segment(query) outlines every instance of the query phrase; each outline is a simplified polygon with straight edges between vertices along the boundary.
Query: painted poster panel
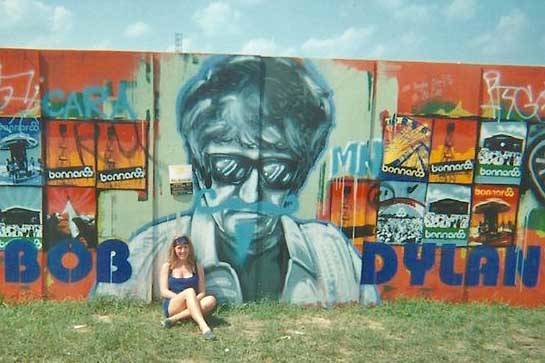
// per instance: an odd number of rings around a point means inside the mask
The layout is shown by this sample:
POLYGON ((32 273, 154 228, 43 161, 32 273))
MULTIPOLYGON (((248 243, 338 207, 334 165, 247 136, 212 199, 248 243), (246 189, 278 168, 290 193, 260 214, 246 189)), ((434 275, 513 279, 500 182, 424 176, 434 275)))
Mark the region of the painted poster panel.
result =
POLYGON ((39 52, 34 50, 12 49, 2 49, 0 52, 0 116, 36 117, 40 117, 40 81, 39 52))
POLYGON ((477 142, 478 124, 476 120, 451 119, 435 119, 433 126, 432 144, 430 156, 430 171, 429 182, 434 183, 448 183, 471 184, 473 180, 473 174, 475 167, 475 151, 477 142))
POLYGON ((29 241, 38 249, 42 249, 43 240, 42 217, 42 189, 38 187, 19 187, 1 186, 0 189, 0 249, 4 249, 9 242, 14 239, 24 239, 29 241))
POLYGON ((49 50, 40 52, 42 68, 42 75, 44 79, 42 95, 42 114, 44 118, 53 119, 96 119, 151 120, 153 105, 153 64, 151 54, 141 53, 93 51, 94 52, 49 50))
POLYGON ((516 231, 516 221, 519 198, 519 191, 518 187, 512 186, 490 185, 475 185, 472 204, 472 212, 469 245, 484 245, 496 247, 502 247, 514 244, 516 231))
POLYGON ((94 186, 96 173, 95 166, 95 126, 92 122, 67 121, 56 121, 52 120, 47 122, 46 127, 46 137, 47 141, 46 156, 47 173, 46 174, 48 185, 86 186, 94 186))
POLYGON ((455 244, 458 246, 466 246, 469 235, 469 231, 471 196, 471 188, 467 186, 451 184, 431 184, 427 186, 426 203, 426 213, 424 219, 424 242, 433 243, 439 245, 444 243, 455 244))
POLYGON ((384 147, 382 171, 382 178, 387 179, 414 181, 427 181, 428 171, 428 164, 432 127, 431 129, 432 120, 421 118, 412 118, 404 116, 394 116, 384 119, 383 130, 383 139, 384 147))
POLYGON ((348 177, 344 178, 338 178, 330 181, 329 190, 331 209, 331 222, 340 228, 356 247, 360 252, 364 241, 375 241, 376 228, 377 208, 379 191, 379 182, 365 179, 355 179, 348 177))
POLYGON ((43 170, 41 132, 41 121, 35 118, 0 118, 0 185, 42 185, 42 180, 43 170))
POLYGON ((46 216, 46 242, 45 246, 48 250, 52 248, 60 242, 75 239, 88 248, 96 248, 97 242, 96 209, 96 192, 94 188, 62 187, 46 187, 47 218, 46 216))
POLYGON ((485 184, 520 184, 522 173, 522 164, 523 156, 526 144, 526 124, 522 122, 482 122, 479 140, 479 149, 475 182, 485 184))
POLYGON ((85 299, 96 280, 96 257, 97 237, 96 214, 96 192, 94 188, 48 186, 46 190, 46 208, 47 214, 46 219, 45 246, 48 261, 47 268, 44 272, 44 292, 48 299, 85 299))
POLYGON ((140 190, 145 189, 147 182, 147 165, 148 123, 143 121, 132 123, 125 123, 117 122, 113 123, 105 122, 97 122, 97 187, 104 189, 133 189, 140 190))
POLYGON ((380 184, 380 189, 379 204, 377 222, 377 242, 392 244, 422 243, 424 235, 424 222, 426 190, 427 186, 425 183, 383 181, 380 184))

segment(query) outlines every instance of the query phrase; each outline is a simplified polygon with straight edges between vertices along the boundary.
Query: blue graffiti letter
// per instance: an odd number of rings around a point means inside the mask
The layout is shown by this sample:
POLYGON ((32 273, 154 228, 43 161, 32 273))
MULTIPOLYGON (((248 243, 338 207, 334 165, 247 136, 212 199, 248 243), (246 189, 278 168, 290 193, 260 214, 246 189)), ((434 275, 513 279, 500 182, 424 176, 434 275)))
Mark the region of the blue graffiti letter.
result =
POLYGON ((78 101, 78 93, 74 92, 71 92, 68 97, 66 103, 64 110, 64 118, 66 119, 70 117, 70 116, 77 117, 82 117, 83 113, 80 105, 78 101), (74 109, 76 111, 76 115, 71 115, 70 111, 74 109))
POLYGON ((527 287, 536 287, 539 273, 541 250, 540 246, 529 246, 526 251, 526 259, 523 255, 522 250, 512 247, 508 247, 506 250, 505 271, 504 276, 504 286, 515 286, 516 277, 516 273, 522 275, 522 282, 527 287))
POLYGON ((373 242, 373 243, 365 242, 363 248, 362 265, 361 284, 379 284, 387 282, 394 276, 397 271, 397 257, 394 249, 390 246, 386 244, 373 242), (375 264, 377 255, 383 259, 383 268, 379 271, 375 271, 376 264, 375 264))
POLYGON ((37 280, 40 274, 40 267, 37 261, 37 256, 38 250, 32 242, 24 239, 16 239, 9 242, 5 248, 5 282, 24 283, 31 283, 37 280), (23 271, 21 271, 21 267, 25 267, 23 271))
POLYGON ((411 279, 410 281, 411 285, 421 285, 424 283, 426 271, 430 269, 434 265, 435 257, 435 249, 436 245, 432 243, 426 243, 421 248, 421 256, 419 259, 418 254, 419 246, 415 244, 408 244, 404 246, 404 264, 409 270, 411 275, 411 279))
POLYGON ((89 274, 92 268, 92 257, 90 253, 82 243, 77 240, 74 239, 70 240, 66 240, 59 243, 49 251, 47 258, 48 266, 49 270, 53 276, 59 280, 67 283, 71 283, 79 281, 89 274), (63 265, 62 260, 63 256, 68 253, 74 253, 78 258, 78 265, 72 269, 68 269, 63 265))
POLYGON ((441 253, 440 276, 440 280, 444 283, 451 286, 461 286, 463 279, 463 274, 454 271, 456 246, 455 244, 445 244, 441 246, 441 253))
POLYGON ((466 282, 467 286, 477 286, 479 283, 481 274, 483 274, 484 286, 496 286, 499 267, 499 257, 495 248, 483 245, 473 248, 469 254, 467 265, 466 282), (486 262, 481 265, 481 259, 485 258, 486 262))
POLYGON ((45 116, 48 117, 54 118, 59 116, 64 113, 64 108, 62 107, 57 111, 52 110, 50 107, 50 99, 60 99, 64 98, 64 92, 61 90, 53 90, 49 92, 46 92, 42 99, 42 101, 41 106, 45 116))
POLYGON ((100 118, 106 118, 106 115, 102 111, 99 106, 107 99, 107 91, 106 87, 92 86, 84 89, 83 94, 83 103, 85 118, 91 118, 96 115, 100 118))
POLYGON ((123 115, 125 111, 128 113, 130 119, 133 120, 137 118, 137 115, 131 107, 128 101, 127 92, 128 84, 124 81, 119 82, 119 90, 117 99, 114 104, 111 116, 112 120, 117 115, 123 115))
POLYGON ((97 282, 116 283, 122 283, 130 279, 132 272, 132 267, 128 261, 129 252, 128 246, 122 241, 115 239, 111 239, 105 241, 98 246, 97 251, 97 282))

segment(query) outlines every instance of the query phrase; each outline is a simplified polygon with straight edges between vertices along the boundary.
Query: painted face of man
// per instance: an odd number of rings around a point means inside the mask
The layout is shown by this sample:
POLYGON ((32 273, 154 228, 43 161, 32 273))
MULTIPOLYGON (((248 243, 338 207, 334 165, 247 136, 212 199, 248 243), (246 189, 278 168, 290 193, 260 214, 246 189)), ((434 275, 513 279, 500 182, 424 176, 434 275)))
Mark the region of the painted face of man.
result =
MULTIPOLYGON (((280 151, 266 147, 255 148, 242 146, 236 141, 228 142, 212 142, 207 145, 204 151, 204 157, 207 170, 212 182, 211 188, 215 193, 205 193, 205 199, 208 207, 222 206, 219 211, 212 215, 218 227, 228 238, 234 242, 241 236, 241 226, 250 231, 252 239, 265 238, 274 232, 280 217, 277 209, 283 207, 287 197, 293 189, 293 185, 297 171, 297 162, 288 152, 280 151)), ((270 141, 281 142, 280 135, 276 134, 277 140, 267 140, 267 144, 276 145, 270 141)))

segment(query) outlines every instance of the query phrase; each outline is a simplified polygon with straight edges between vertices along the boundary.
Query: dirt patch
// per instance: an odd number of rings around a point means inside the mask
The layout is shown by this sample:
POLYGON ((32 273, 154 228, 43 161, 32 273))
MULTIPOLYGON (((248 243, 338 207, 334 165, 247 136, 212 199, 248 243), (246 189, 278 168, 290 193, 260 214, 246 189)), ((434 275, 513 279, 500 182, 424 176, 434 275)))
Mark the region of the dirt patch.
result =
POLYGON ((535 354, 541 356, 545 354, 545 347, 542 343, 542 337, 538 337, 524 330, 518 330, 512 336, 513 343, 519 347, 519 350, 523 350, 528 352, 532 352, 532 356, 535 354))
POLYGON ((245 335, 252 338, 256 338, 262 334, 262 333, 265 329, 264 324, 262 321, 250 320, 243 323, 241 328, 245 335))
POLYGON ((365 326, 368 328, 372 330, 379 331, 385 330, 385 328, 383 324, 381 322, 373 320, 366 318, 360 319, 360 321, 362 322, 357 324, 361 326, 365 326))
POLYGON ((296 323, 298 327, 307 327, 309 326, 313 328, 328 328, 332 325, 332 321, 328 319, 321 317, 308 317, 303 320, 298 320, 296 323))
POLYGON ((95 315, 95 318, 99 321, 105 323, 112 323, 112 319, 111 315, 95 315))
POLYGON ((196 360, 192 358, 183 358, 183 359, 176 361, 182 363, 192 363, 207 362, 207 360, 201 359, 196 360))
POLYGON ((238 333, 243 334, 243 335, 252 339, 258 338, 265 330, 265 325, 262 321, 256 320, 237 320, 235 321, 231 321, 231 324, 229 328, 234 330, 238 333))
POLYGON ((507 354, 511 355, 516 353, 515 351, 509 348, 503 343, 499 342, 500 343, 491 343, 485 344, 484 343, 483 348, 488 350, 500 353, 507 354))
POLYGON ((537 348, 541 346, 541 344, 538 340, 537 338, 529 336, 519 335, 513 335, 513 340, 517 343, 524 346, 535 347, 537 348))

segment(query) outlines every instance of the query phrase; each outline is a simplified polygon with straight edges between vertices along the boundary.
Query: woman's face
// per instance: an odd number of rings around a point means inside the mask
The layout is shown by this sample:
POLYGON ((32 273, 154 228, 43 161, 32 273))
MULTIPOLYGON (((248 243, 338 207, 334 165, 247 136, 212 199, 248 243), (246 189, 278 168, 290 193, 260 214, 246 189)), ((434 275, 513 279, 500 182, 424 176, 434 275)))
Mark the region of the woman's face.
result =
POLYGON ((189 255, 190 249, 188 244, 179 244, 174 247, 174 249, 175 253, 179 260, 185 261, 189 255))

